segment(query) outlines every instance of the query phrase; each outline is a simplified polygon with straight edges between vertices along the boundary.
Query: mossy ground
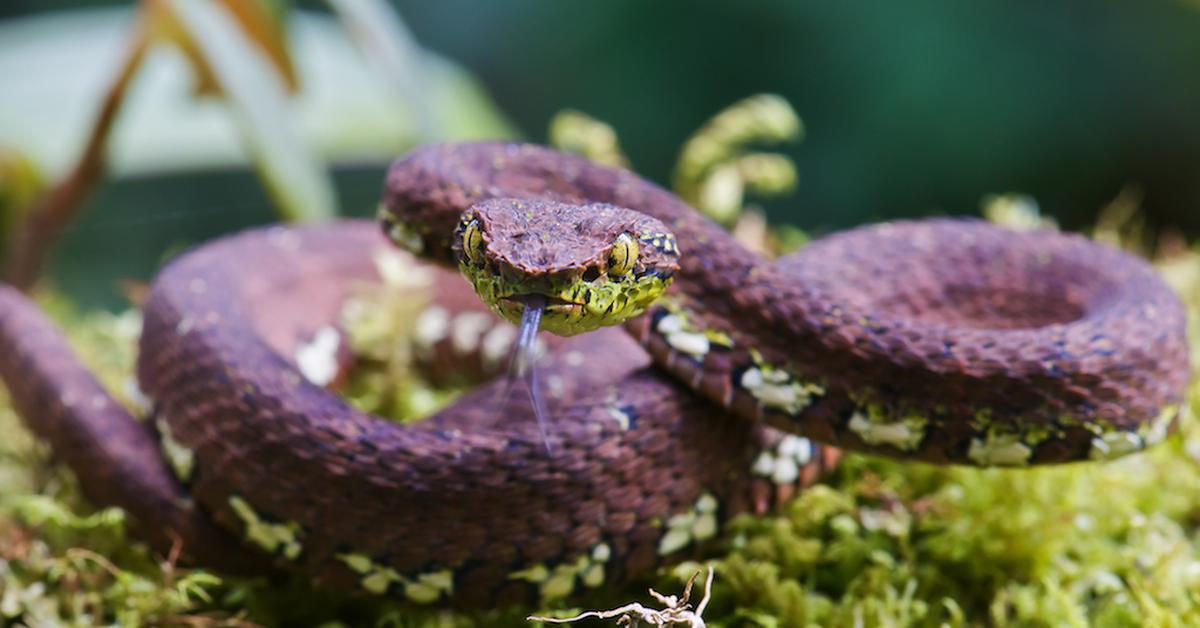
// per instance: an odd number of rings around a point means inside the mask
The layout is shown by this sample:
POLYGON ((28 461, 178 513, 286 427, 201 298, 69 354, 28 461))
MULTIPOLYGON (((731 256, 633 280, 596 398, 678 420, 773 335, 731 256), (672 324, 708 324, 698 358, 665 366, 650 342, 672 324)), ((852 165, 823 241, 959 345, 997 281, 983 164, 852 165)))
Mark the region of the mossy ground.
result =
MULTIPOLYGON (((1020 470, 984 470, 916 465, 851 455, 827 482, 807 491, 776 516, 737 520, 711 555, 716 574, 713 602, 706 613, 709 624, 734 626, 1083 625, 1200 625, 1200 428, 1193 417, 1200 408, 1200 386, 1195 386, 1180 432, 1153 450, 1109 463, 1020 470)), ((32 625, 248 625, 252 624, 442 626, 523 625, 528 608, 476 615, 410 609, 318 591, 299 580, 240 580, 178 567, 125 536, 121 511, 94 509, 79 497, 71 473, 48 462, 48 452, 23 429, 14 413, 0 401, 0 590, 0 622, 32 625)), ((44 305, 62 322, 86 360, 120 394, 132 361, 137 316, 73 312, 64 301, 47 297, 44 305)), ((1189 303, 1194 343, 1200 332, 1200 251, 1178 246, 1162 270, 1189 303)), ((674 593, 700 565, 691 563, 661 572, 650 585, 674 593)), ((648 601, 642 587, 634 587, 584 605, 603 609, 610 601, 648 601)), ((1131 244, 1114 228, 1098 230, 1098 238, 1131 244)))

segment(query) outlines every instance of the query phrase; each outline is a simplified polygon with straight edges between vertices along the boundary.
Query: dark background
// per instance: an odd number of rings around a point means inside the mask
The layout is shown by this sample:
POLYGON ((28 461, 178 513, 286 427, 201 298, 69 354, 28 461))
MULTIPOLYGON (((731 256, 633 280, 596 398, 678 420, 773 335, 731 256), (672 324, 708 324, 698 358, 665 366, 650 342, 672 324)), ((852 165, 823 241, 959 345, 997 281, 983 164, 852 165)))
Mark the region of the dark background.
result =
POLYGON ((463 61, 483 78, 505 111, 537 138, 548 116, 563 106, 577 107, 615 124, 638 169, 662 181, 681 139, 715 110, 745 95, 763 91, 779 92, 794 105, 807 124, 808 138, 793 149, 803 181, 796 197, 775 206, 805 226, 844 225, 891 216, 976 211, 981 193, 1017 190, 1033 194, 1046 209, 1079 224, 1126 185, 1141 186, 1147 209, 1163 219, 1200 225, 1200 9, 1174 2, 914 2, 890 3, 766 2, 470 3, 455 1, 401 3, 415 33, 428 45, 463 61))
MULTIPOLYGON (((1125 188, 1138 189, 1151 222, 1200 230, 1200 3, 1092 1, 1046 3, 1002 1, 851 3, 745 0, 734 2, 611 0, 605 2, 416 0, 395 3, 420 43, 464 64, 480 78, 502 108, 530 140, 543 140, 548 117, 564 107, 578 108, 615 125, 637 171, 664 182, 681 141, 715 111, 749 94, 774 91, 789 99, 806 123, 806 139, 783 149, 796 159, 802 180, 796 194, 767 204, 773 220, 791 222, 816 232, 892 217, 941 213, 974 214, 984 194, 1012 191, 1027 193, 1070 228, 1086 225, 1099 208, 1125 188)), ((197 240, 243 224, 271 220, 271 211, 204 212, 222 203, 244 206, 266 202, 253 177, 244 173, 210 173, 141 181, 109 182, 89 204, 87 215, 65 246, 76 261, 103 254, 105 224, 122 225, 121 212, 139 204, 170 201, 180 208, 171 235, 197 240)), ((378 188, 379 166, 342 168, 338 180, 347 211, 361 213, 371 207, 378 188)), ((0 5, 0 18, 63 7, 115 3, 7 0, 0 5)), ((299 2, 300 7, 325 10, 320 2, 299 2)), ((160 243, 132 243, 153 251, 160 243)))

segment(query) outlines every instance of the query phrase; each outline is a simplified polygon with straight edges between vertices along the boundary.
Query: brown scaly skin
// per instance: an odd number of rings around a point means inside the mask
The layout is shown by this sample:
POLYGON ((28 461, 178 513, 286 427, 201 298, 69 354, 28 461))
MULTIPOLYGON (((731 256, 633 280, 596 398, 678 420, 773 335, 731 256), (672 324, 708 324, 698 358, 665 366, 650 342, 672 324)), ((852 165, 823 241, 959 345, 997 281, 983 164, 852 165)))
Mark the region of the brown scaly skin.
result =
MULTIPOLYGON (((297 347, 337 320, 342 302, 357 283, 377 280, 372 253, 390 246, 371 223, 347 222, 310 228, 254 230, 217 241, 173 260, 156 279, 145 308, 137 377, 167 435, 193 455, 193 471, 178 480, 164 462, 151 428, 119 408, 78 364, 53 326, 16 291, 0 289, 0 371, 22 416, 76 472, 88 497, 126 508, 148 540, 165 553, 176 540, 194 562, 240 571, 268 565, 309 574, 327 586, 389 595, 416 603, 487 607, 572 595, 629 580, 661 564, 690 556, 734 514, 767 510, 816 480, 838 455, 743 421, 730 419, 648 367, 649 357, 615 329, 560 342, 544 364, 553 419, 549 435, 557 453, 549 458, 523 395, 501 402, 497 385, 480 387, 448 409, 417 425, 399 426, 356 410, 302 376, 293 361, 297 347), (786 441, 799 468, 774 479, 757 466, 764 451, 780 452, 786 441)), ((435 270, 439 305, 456 310, 470 291, 460 277, 435 270)))
MULTIPOLYGON (((1072 235, 1049 232, 1015 232, 973 221, 941 219, 885 224, 835 235, 773 265, 743 248, 732 237, 669 193, 627 171, 595 165, 585 159, 530 145, 479 143, 424 147, 397 161, 389 171, 381 215, 393 240, 445 262, 455 259, 454 225, 472 205, 497 198, 564 203, 605 203, 637 210, 662 221, 676 235, 682 255, 675 299, 628 324, 658 362, 679 379, 735 413, 846 448, 930 461, 990 465, 1018 465, 1110 457, 1140 449, 1162 438, 1171 427, 1189 375, 1183 306, 1145 261, 1072 235)), ((522 262, 531 273, 540 272, 538 247, 530 245, 522 262)), ((602 246, 605 238, 582 232, 570 247, 602 246)))
POLYGON ((63 336, 32 303, 12 287, 0 286, 0 337, 5 351, 0 362, 0 372, 14 407, 36 434, 50 443, 56 456, 78 472, 78 479, 87 496, 96 503, 119 506, 129 514, 139 534, 164 553, 179 542, 183 560, 193 562, 204 556, 207 564, 230 572, 253 573, 260 562, 240 552, 238 540, 212 524, 211 520, 194 506, 160 454, 158 438, 147 423, 138 422, 102 388, 98 381, 80 365, 63 336))

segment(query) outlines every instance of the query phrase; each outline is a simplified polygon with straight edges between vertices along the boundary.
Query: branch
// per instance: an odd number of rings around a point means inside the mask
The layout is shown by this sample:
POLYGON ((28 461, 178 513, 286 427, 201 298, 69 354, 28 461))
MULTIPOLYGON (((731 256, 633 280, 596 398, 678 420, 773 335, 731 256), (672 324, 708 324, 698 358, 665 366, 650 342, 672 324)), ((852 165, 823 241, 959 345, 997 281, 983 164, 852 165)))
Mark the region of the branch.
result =
POLYGON ((80 205, 106 170, 106 151, 112 127, 131 81, 143 59, 149 43, 149 35, 144 18, 139 18, 133 42, 119 73, 108 89, 81 156, 70 172, 56 183, 24 216, 23 224, 13 233, 8 252, 6 266, 7 280, 21 291, 28 291, 41 275, 49 252, 60 238, 65 227, 73 221, 80 205))

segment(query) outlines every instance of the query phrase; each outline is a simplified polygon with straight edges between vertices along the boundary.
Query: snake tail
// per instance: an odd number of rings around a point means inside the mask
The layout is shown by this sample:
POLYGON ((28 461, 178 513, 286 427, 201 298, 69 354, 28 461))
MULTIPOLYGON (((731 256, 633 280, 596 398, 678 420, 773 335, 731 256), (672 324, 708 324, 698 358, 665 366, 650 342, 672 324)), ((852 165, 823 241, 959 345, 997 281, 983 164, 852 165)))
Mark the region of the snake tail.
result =
POLYGON ((0 286, 0 344, 7 355, 0 362, 0 376, 7 386, 12 405, 37 435, 49 443, 55 456, 74 470, 84 495, 94 503, 121 507, 131 518, 134 531, 164 556, 178 548, 182 560, 192 563, 200 562, 233 573, 262 573, 262 562, 249 560, 236 538, 217 527, 199 510, 161 456, 159 438, 150 423, 136 420, 82 365, 59 329, 28 299, 12 287, 0 286))

